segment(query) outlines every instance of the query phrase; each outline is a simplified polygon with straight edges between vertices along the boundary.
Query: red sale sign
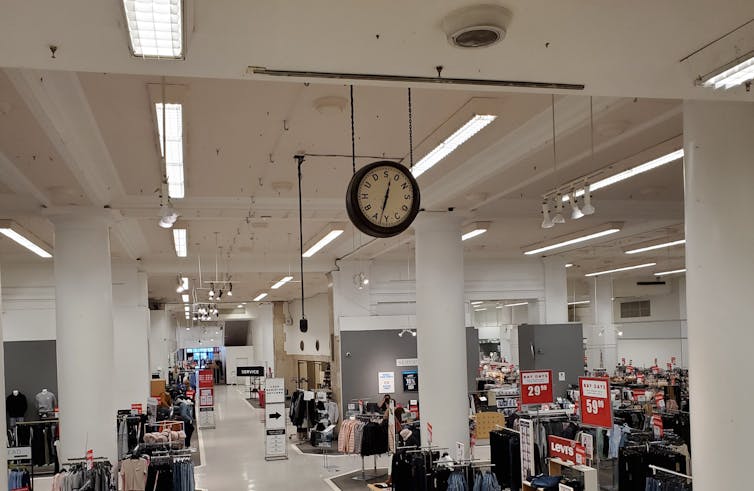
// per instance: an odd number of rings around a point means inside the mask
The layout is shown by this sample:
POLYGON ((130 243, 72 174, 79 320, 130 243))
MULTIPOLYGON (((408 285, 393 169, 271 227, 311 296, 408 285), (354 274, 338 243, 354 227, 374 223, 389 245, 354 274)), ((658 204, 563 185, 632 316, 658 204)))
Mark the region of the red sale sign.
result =
POLYGON ((131 406, 131 414, 137 415, 141 415, 143 412, 143 407, 141 403, 132 403, 131 406))
POLYGON ((214 379, 213 370, 204 369, 199 371, 199 377, 198 384, 200 388, 206 388, 213 387, 214 383, 214 379))
POLYGON ((576 441, 550 435, 548 438, 549 456, 551 457, 558 458, 563 461, 579 465, 585 465, 585 454, 586 454, 584 446, 576 441))
POLYGON ((609 378, 579 377, 580 400, 579 398, 581 418, 584 425, 612 429, 612 410, 610 396, 610 391, 609 378))
POLYGON ((521 405, 548 404, 553 403, 553 383, 551 370, 540 370, 536 371, 521 371, 520 375, 521 393, 521 405))
POLYGON ((632 365, 628 365, 627 367, 626 365, 626 373, 628 374, 632 374, 634 371, 634 367, 632 365))

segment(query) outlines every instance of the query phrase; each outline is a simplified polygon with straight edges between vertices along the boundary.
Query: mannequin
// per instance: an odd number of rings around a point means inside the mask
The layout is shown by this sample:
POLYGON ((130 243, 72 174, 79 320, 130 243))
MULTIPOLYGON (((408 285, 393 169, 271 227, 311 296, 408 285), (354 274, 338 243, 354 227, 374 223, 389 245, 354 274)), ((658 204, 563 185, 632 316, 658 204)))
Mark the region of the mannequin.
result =
POLYGON ((17 389, 13 389, 6 399, 6 410, 9 420, 9 427, 12 428, 16 426, 16 423, 24 421, 26 411, 28 407, 27 398, 17 389))
POLYGON ((57 405, 57 401, 55 395, 51 392, 44 388, 43 387, 42 391, 35 396, 37 408, 40 416, 46 417, 54 413, 55 408, 57 405))

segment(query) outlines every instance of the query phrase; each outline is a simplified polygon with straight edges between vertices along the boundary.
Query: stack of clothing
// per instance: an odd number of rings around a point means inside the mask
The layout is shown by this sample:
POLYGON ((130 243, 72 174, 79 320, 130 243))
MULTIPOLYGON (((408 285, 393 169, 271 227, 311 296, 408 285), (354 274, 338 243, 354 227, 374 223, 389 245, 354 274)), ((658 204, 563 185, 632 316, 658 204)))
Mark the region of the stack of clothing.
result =
POLYGON ((144 442, 148 444, 153 443, 177 443, 184 444, 186 437, 185 431, 177 431, 163 430, 165 431, 146 433, 144 436, 144 442))

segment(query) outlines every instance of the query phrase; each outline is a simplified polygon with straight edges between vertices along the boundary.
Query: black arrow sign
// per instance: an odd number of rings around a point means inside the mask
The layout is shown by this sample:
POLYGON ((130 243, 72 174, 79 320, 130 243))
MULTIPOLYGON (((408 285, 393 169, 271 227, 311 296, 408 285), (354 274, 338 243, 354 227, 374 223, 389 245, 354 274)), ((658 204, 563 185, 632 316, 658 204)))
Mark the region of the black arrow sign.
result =
POLYGON ((273 419, 279 419, 282 415, 277 412, 273 413, 272 413, 268 416, 273 419))

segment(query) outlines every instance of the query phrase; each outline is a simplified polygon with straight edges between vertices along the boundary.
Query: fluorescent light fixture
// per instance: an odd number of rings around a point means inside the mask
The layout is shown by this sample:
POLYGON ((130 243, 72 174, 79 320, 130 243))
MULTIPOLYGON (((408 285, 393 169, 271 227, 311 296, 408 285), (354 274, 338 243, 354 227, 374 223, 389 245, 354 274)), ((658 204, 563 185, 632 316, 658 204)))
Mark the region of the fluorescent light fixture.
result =
POLYGON ((285 276, 271 287, 273 289, 277 289, 281 287, 285 284, 293 279, 293 277, 291 276, 285 276))
POLYGON ((528 302, 519 302, 517 303, 506 304, 503 306, 508 307, 512 307, 528 305, 528 302))
POLYGON ((685 244, 685 239, 680 240, 675 241, 658 244, 653 245, 625 251, 626 254, 633 254, 645 252, 654 250, 664 248, 685 244))
POLYGON ((315 254, 337 238, 344 232, 345 228, 342 224, 329 224, 325 232, 322 232, 309 241, 302 256, 306 258, 312 257, 315 254))
POLYGON ((131 51, 135 56, 149 58, 183 59, 183 23, 182 0, 123 0, 124 9, 129 33, 131 51))
POLYGON ((729 89, 754 79, 754 50, 743 56, 738 58, 731 63, 713 73, 702 78, 701 85, 707 87, 711 87, 715 89, 729 89))
POLYGON ((486 308, 477 308, 479 309, 475 309, 474 308, 475 312, 480 312, 485 311, 488 309, 486 308))
POLYGON ((43 258, 51 258, 52 254, 47 251, 52 249, 48 247, 43 242, 12 220, 0 220, 0 233, 39 256, 43 258))
POLYGON ((184 291, 187 291, 189 288, 189 281, 188 277, 181 277, 181 284, 184 291))
POLYGON ((606 227, 609 227, 592 233, 561 241, 556 243, 530 250, 524 252, 525 255, 531 255, 565 247, 572 245, 607 236, 618 232, 621 230, 619 226, 615 225, 610 225, 606 227))
MULTIPOLYGON (((675 161, 684 157, 684 150, 680 149, 654 159, 645 163, 608 177, 598 181, 589 185, 590 192, 607 187, 619 182, 633 177, 642 173, 647 172, 661 166, 675 161)), ((585 190, 582 188, 573 193, 575 198, 585 195, 585 190)), ((563 202, 570 201, 570 195, 566 194, 561 197, 563 202)), ((592 214, 593 210, 589 202, 590 207, 587 214, 592 214)))
POLYGON ((571 263, 567 263, 566 265, 565 263, 565 268, 569 268, 573 267, 573 264, 571 263))
POLYGON ((579 305, 591 304, 589 300, 585 300, 583 301, 578 301, 568 302, 569 307, 570 306, 579 305))
POLYGON ((473 301, 472 300, 471 305, 479 305, 483 303, 483 301, 473 301))
POLYGON ((190 300, 190 298, 188 294, 183 294, 182 296, 182 300, 184 303, 188 303, 190 300))
POLYGON ((687 271, 686 268, 682 268, 684 269, 681 269, 669 271, 654 273, 655 276, 664 276, 668 275, 684 273, 687 271))
POLYGON ((182 113, 182 104, 170 103, 165 104, 165 118, 167 133, 165 136, 167 151, 163 148, 163 118, 162 111, 163 105, 160 101, 155 104, 157 124, 161 151, 165 157, 166 173, 168 184, 168 196, 171 198, 184 198, 185 194, 184 185, 183 140, 183 135, 182 128, 183 124, 182 113))
POLYGON ((261 293, 254 298, 253 300, 258 302, 265 298, 268 294, 265 292, 263 293, 261 293))
POLYGON ((485 233, 489 229, 490 222, 474 222, 467 226, 463 229, 462 241, 464 241, 480 235, 485 233))
POLYGON ((174 247, 175 247, 176 255, 179 257, 187 257, 187 229, 173 229, 174 247))
POLYGON ((243 306, 245 305, 240 304, 236 307, 240 309, 245 307, 243 306))
POLYGON ((653 262, 652 263, 648 263, 631 266, 596 272, 586 274, 584 275, 588 277, 599 276, 619 272, 650 267, 654 266, 657 264, 653 262))
POLYGON ((190 307, 188 306, 184 306, 184 311, 188 313, 190 311, 190 307))
POLYGON ((503 305, 498 305, 497 304, 496 309, 502 309, 503 307, 503 305))
POLYGON ((496 119, 497 115, 475 115, 461 127, 416 163, 412 168, 413 177, 418 177, 432 167, 496 119))

